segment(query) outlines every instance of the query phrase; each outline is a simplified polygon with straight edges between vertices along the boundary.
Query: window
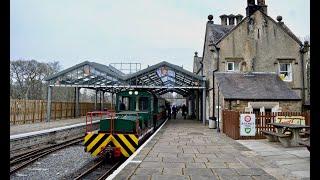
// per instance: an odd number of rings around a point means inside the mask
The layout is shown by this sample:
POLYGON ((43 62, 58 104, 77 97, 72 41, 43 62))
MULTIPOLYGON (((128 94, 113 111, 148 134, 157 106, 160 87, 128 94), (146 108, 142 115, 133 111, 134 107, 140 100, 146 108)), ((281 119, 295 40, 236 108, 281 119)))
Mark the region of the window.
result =
POLYGON ((239 71, 239 63, 237 62, 227 62, 227 67, 226 71, 239 71))
POLYGON ((142 111, 147 111, 148 109, 148 104, 149 100, 148 102, 148 97, 140 97, 139 100, 139 110, 142 111))
POLYGON ((227 71, 234 71, 234 62, 227 62, 227 71))
POLYGON ((260 108, 253 108, 253 113, 255 114, 259 114, 260 112, 260 108))
POLYGON ((292 81, 292 68, 291 63, 280 63, 279 66, 279 74, 281 79, 285 81, 292 81))
POLYGON ((227 71, 239 71, 239 62, 227 62, 227 71))

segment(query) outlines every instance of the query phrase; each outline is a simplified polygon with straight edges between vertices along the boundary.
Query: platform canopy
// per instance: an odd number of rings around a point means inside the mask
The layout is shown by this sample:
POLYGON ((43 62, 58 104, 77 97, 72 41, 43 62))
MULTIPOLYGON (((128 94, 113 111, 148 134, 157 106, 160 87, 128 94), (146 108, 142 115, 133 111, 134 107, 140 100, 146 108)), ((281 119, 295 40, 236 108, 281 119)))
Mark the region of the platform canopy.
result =
POLYGON ((170 92, 175 92, 184 96, 188 96, 193 89, 205 89, 204 83, 205 81, 203 77, 195 74, 176 65, 164 61, 132 74, 125 74, 110 65, 109 66, 93 62, 86 61, 81 63, 45 78, 45 79, 49 84, 49 86, 72 87, 76 87, 94 89, 106 92, 116 93, 123 90, 136 88, 141 89, 147 89, 155 94, 160 95, 170 92))

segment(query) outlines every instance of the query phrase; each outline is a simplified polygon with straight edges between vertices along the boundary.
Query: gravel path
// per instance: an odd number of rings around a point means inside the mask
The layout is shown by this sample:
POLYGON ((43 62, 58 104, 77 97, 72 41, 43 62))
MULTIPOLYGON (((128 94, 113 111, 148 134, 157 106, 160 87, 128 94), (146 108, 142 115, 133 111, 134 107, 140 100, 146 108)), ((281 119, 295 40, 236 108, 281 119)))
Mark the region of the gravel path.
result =
POLYGON ((90 153, 84 153, 84 148, 81 144, 73 146, 55 152, 45 157, 40 159, 32 164, 18 171, 10 176, 10 179, 14 180, 27 179, 37 180, 37 179, 41 180, 46 179, 46 180, 57 179, 62 179, 72 173, 79 170, 92 163, 96 158, 91 157, 90 153))

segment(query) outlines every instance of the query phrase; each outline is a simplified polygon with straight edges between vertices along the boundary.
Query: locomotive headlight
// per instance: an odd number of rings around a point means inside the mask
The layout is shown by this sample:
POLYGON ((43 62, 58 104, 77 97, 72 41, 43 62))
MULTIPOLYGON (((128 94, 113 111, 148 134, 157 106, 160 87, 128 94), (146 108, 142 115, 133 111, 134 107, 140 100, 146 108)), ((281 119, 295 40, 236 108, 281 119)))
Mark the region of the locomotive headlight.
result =
POLYGON ((134 93, 131 91, 129 91, 129 95, 132 95, 134 93))
POLYGON ((134 94, 137 95, 138 95, 138 91, 135 91, 134 94))

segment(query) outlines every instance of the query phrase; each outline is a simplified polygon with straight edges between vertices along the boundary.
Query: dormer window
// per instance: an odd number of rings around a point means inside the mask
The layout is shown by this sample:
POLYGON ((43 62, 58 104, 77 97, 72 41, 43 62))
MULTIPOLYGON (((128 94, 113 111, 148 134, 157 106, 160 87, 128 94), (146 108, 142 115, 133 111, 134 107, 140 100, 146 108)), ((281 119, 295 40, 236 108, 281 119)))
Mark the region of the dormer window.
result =
POLYGON ((279 74, 281 79, 285 81, 290 82, 292 81, 292 64, 290 63, 279 63, 279 74))

